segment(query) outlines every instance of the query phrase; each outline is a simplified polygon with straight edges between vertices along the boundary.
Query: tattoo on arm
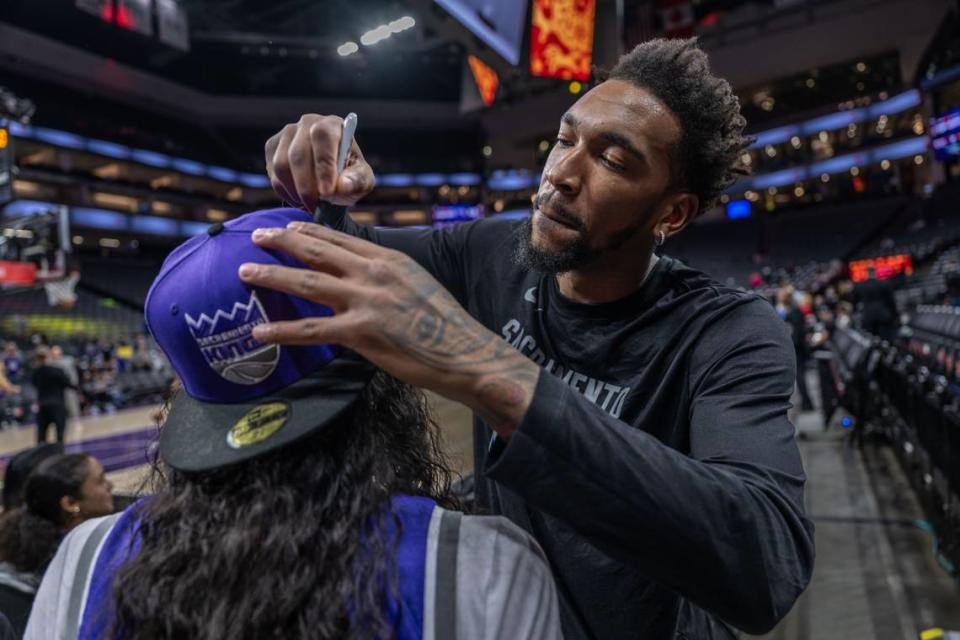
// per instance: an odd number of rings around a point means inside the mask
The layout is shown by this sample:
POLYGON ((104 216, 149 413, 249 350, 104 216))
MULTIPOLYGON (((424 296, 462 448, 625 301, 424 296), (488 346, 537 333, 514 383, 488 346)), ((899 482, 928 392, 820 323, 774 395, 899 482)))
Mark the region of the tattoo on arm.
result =
POLYGON ((445 288, 418 267, 407 274, 410 285, 407 296, 399 304, 393 317, 408 319, 404 322, 393 322, 388 317, 382 325, 383 337, 418 361, 453 379, 468 380, 470 387, 468 404, 502 437, 509 437, 518 426, 530 404, 540 371, 538 366, 470 316, 445 288))

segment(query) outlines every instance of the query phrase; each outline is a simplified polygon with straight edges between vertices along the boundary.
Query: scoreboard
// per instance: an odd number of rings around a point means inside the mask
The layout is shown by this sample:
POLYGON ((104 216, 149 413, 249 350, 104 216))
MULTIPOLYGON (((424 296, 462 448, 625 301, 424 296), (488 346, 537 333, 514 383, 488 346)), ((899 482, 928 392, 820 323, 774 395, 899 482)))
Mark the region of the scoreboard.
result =
POLYGON ((913 272, 912 257, 908 254, 898 254, 886 256, 853 261, 848 266, 852 282, 863 282, 869 278, 869 269, 873 268, 876 279, 883 280, 903 274, 911 276, 913 272))
POLYGON ((12 200, 13 162, 12 137, 8 128, 4 125, 0 123, 0 205, 4 204, 12 200))

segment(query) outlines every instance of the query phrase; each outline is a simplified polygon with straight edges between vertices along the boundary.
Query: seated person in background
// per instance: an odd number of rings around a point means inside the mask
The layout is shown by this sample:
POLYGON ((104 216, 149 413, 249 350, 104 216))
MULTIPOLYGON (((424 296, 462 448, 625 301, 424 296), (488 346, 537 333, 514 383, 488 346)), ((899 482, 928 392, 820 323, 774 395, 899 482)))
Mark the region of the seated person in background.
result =
POLYGON ((378 370, 349 352, 329 346, 291 347, 260 344, 251 337, 252 327, 267 321, 332 315, 330 309, 279 292, 247 288, 236 275, 241 263, 258 260, 282 268, 299 264, 255 246, 249 239, 254 229, 309 217, 292 209, 251 213, 191 239, 169 255, 148 296, 145 319, 183 384, 163 413, 157 469, 166 485, 120 514, 81 526, 65 541, 43 580, 27 631, 26 638, 284 639, 381 638, 406 639, 551 639, 560 637, 556 592, 542 552, 528 535, 502 517, 463 516, 454 510, 437 431, 421 393, 378 370))
POLYGON ((7 512, 23 504, 23 490, 25 482, 30 473, 45 460, 63 452, 62 444, 48 443, 29 448, 16 454, 7 462, 4 473, 2 495, 3 512, 7 512))
POLYGON ((20 638, 23 633, 41 577, 66 533, 87 519, 108 515, 114 510, 110 483, 104 478, 102 465, 93 457, 83 454, 58 454, 44 460, 27 477, 23 490, 23 504, 4 513, 0 521, 0 611, 8 617, 20 638))

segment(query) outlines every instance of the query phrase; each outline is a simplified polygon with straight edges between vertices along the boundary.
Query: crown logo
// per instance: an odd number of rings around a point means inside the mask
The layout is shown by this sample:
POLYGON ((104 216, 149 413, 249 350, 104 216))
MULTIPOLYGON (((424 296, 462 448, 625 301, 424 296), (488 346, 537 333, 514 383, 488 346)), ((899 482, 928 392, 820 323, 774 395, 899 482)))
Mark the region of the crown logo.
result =
POLYGON ((205 359, 213 370, 226 380, 239 384, 250 385, 260 383, 272 374, 279 360, 279 345, 263 345, 254 339, 252 333, 254 327, 269 321, 256 292, 251 292, 248 302, 235 302, 229 312, 219 309, 211 317, 204 313, 195 318, 186 312, 184 315, 189 331, 205 359))
POLYGON ((203 313, 196 319, 185 313, 185 318, 192 334, 195 338, 212 335, 215 331, 220 320, 231 325, 238 323, 237 316, 241 313, 239 323, 249 322, 257 316, 264 322, 266 317, 262 306, 254 290, 247 302, 235 302, 230 312, 225 312, 219 309, 215 312, 213 318, 203 313))

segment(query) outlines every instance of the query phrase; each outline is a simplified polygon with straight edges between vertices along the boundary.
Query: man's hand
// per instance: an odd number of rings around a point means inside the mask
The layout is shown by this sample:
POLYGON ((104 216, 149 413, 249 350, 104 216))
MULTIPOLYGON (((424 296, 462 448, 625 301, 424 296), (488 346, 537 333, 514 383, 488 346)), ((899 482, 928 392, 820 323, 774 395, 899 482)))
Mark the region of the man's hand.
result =
POLYGON ((407 255, 317 225, 294 221, 285 229, 259 229, 252 236, 257 245, 289 254, 313 268, 307 269, 246 263, 240 267, 240 277, 251 285, 275 289, 332 307, 335 316, 269 323, 254 328, 254 337, 263 343, 296 344, 339 344, 352 349, 397 378, 434 391, 475 409, 501 437, 508 438, 521 422, 531 402, 540 371, 539 367, 471 317, 431 275, 407 255))
POLYGON ((276 193, 289 205, 302 207, 311 213, 320 201, 352 206, 374 188, 374 175, 355 140, 353 140, 343 174, 337 174, 337 156, 343 121, 340 117, 306 114, 296 123, 287 125, 267 141, 265 148, 267 172, 276 193))

